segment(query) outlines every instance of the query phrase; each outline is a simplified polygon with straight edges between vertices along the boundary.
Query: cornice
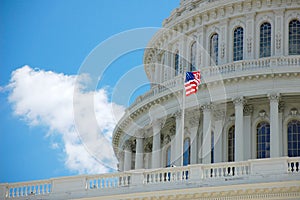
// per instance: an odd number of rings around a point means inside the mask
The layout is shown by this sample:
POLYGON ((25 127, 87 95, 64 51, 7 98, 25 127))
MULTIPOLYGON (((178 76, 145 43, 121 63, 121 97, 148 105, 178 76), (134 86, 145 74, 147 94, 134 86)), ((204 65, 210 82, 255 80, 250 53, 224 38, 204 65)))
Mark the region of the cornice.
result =
POLYGON ((244 189, 231 189, 220 191, 207 191, 205 192, 201 191, 195 192, 195 190, 190 190, 188 193, 187 191, 183 192, 183 190, 179 195, 178 192, 169 193, 171 192, 165 192, 168 194, 156 194, 154 195, 148 194, 147 197, 129 197, 125 199, 130 200, 154 200, 152 199, 161 200, 184 200, 188 199, 207 200, 219 200, 228 199, 232 200, 253 199, 293 199, 300 198, 300 186, 284 186, 282 187, 264 187, 253 189, 246 188, 244 189))

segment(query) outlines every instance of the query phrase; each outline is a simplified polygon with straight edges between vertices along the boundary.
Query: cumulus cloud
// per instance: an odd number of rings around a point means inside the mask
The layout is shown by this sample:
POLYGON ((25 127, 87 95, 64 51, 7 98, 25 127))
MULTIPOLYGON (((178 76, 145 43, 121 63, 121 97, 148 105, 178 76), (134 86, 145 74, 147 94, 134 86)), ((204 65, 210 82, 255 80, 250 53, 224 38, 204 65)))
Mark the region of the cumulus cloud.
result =
POLYGON ((49 145, 54 149, 62 146, 65 153, 65 164, 68 169, 81 173, 102 173, 109 172, 111 168, 116 168, 116 160, 112 149, 111 140, 112 132, 119 118, 124 112, 124 107, 113 103, 109 102, 107 92, 104 88, 93 91, 84 91, 84 82, 88 80, 88 76, 80 75, 67 75, 48 71, 33 69, 29 66, 25 66, 16 70, 12 73, 10 82, 7 87, 10 91, 8 100, 12 105, 14 114, 22 118, 31 126, 43 126, 48 128, 47 137, 58 136, 62 138, 62 144, 53 143, 49 145))

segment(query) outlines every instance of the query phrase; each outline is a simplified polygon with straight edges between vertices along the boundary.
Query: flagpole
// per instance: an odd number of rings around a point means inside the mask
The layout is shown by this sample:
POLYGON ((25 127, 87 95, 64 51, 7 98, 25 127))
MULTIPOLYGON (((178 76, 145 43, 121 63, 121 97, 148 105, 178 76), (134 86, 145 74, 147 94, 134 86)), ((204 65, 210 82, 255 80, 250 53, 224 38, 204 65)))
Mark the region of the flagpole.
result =
POLYGON ((182 113, 181 118, 182 121, 181 122, 182 127, 181 125, 182 142, 182 153, 181 157, 182 157, 181 161, 182 161, 181 165, 183 166, 183 158, 185 149, 184 148, 184 124, 185 118, 184 120, 185 116, 185 103, 186 99, 185 88, 185 67, 183 70, 183 82, 182 99, 182 104, 181 108, 182 110, 181 115, 182 113))

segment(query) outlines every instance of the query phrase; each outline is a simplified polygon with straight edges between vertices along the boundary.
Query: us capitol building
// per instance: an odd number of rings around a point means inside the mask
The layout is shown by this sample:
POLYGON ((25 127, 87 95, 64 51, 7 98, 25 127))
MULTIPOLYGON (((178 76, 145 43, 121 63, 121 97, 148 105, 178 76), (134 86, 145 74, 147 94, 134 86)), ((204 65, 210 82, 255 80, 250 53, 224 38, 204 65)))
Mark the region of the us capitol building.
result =
POLYGON ((136 99, 118 123, 113 134, 112 143, 118 162, 119 173, 92 175, 84 175, 29 182, 6 184, 0 184, 0 199, 82 199, 91 200, 124 199, 128 200, 181 199, 241 200, 246 199, 300 199, 300 0, 181 0, 180 4, 163 23, 163 28, 154 35, 144 52, 144 68, 151 85, 150 90, 136 99), (185 97, 184 82, 185 71, 201 71, 201 82, 196 93, 185 97))

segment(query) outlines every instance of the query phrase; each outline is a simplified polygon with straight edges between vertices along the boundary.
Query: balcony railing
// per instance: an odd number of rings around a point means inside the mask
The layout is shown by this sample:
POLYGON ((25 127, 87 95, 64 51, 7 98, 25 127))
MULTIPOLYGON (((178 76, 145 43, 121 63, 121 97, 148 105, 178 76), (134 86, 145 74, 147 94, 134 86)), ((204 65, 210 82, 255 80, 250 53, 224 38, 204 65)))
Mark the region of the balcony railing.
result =
POLYGON ((52 181, 48 180, 44 180, 46 181, 38 181, 26 182, 10 184, 6 191, 6 197, 9 198, 19 197, 41 195, 49 194, 51 192, 52 188, 52 181))
MULTIPOLYGON (((246 60, 238 61, 222 65, 205 67, 201 69, 202 83, 208 83, 216 81, 239 77, 246 76, 253 76, 262 74, 266 74, 291 72, 300 72, 300 56, 288 56, 284 57, 274 57, 262 58, 254 60, 246 60)), ((183 89, 183 77, 182 75, 166 81, 161 84, 152 87, 148 92, 143 95, 139 96, 135 101, 128 109, 133 110, 137 107, 143 106, 145 104, 150 101, 160 97, 183 89)))
POLYGON ((243 183, 250 183, 254 180, 267 181, 268 177, 273 181, 277 180, 273 177, 278 177, 278 181, 285 180, 300 180, 300 157, 290 158, 286 157, 276 158, 258 159, 239 162, 229 162, 209 164, 200 164, 178 167, 174 167, 154 169, 131 170, 126 172, 92 175, 57 178, 48 180, 6 184, 0 184, 0 199, 27 199, 31 196, 46 196, 56 199, 62 196, 61 200, 65 198, 64 194, 69 194, 68 198, 74 198, 79 194, 86 194, 92 196, 98 191, 97 196, 120 194, 125 192, 130 192, 130 188, 143 192, 146 186, 156 185, 159 188, 170 188, 170 184, 182 184, 182 188, 196 183, 206 185, 207 181, 211 184, 220 185, 225 184, 226 181, 231 180, 246 181, 243 183), (126 190, 121 188, 127 188, 126 190))

